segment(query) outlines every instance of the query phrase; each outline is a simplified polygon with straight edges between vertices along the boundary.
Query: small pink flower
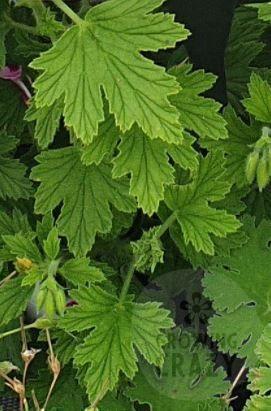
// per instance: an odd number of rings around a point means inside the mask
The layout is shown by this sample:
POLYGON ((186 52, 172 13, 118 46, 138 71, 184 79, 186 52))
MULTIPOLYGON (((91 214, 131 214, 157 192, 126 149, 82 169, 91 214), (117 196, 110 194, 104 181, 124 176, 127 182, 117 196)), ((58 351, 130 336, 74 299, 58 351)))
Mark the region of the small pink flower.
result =
POLYGON ((22 74, 22 67, 20 66, 6 66, 6 67, 0 70, 0 78, 5 80, 16 81, 21 80, 22 74))
POLYGON ((22 93, 22 97, 26 105, 28 105, 29 101, 31 98, 31 94, 24 82, 23 83, 22 77, 23 71, 21 66, 17 66, 9 65, 11 66, 7 66, 0 70, 0 79, 7 80, 11 81, 16 84, 19 89, 20 89, 22 93))

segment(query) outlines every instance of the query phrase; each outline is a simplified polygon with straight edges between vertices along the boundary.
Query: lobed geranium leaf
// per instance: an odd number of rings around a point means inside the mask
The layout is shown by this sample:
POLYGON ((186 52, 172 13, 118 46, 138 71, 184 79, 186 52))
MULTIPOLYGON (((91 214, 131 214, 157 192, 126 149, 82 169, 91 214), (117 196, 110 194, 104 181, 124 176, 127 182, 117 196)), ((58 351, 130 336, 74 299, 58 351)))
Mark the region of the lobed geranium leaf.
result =
POLYGON ((164 0, 155 0, 151 2, 143 0, 110 0, 90 9, 81 23, 68 29, 53 46, 30 64, 32 68, 43 71, 34 84, 36 91, 35 104, 39 107, 50 106, 60 98, 64 99, 64 116, 66 125, 73 128, 76 134, 85 144, 89 144, 98 131, 98 125, 104 118, 102 88, 109 103, 110 112, 114 113, 117 125, 125 132, 136 122, 151 138, 159 137, 169 142, 182 140, 177 110, 169 103, 168 96, 179 91, 178 84, 173 77, 165 73, 165 70, 141 55, 140 51, 153 51, 174 46, 177 41, 187 39, 189 32, 183 26, 173 22, 173 16, 161 13, 151 14, 151 12, 162 4, 164 0))
POLYGON ((96 286, 89 288, 82 288, 71 293, 72 297, 77 301, 78 305, 70 309, 64 318, 60 320, 60 326, 70 332, 88 330, 92 330, 83 343, 77 347, 75 358, 76 364, 81 367, 88 365, 85 380, 89 396, 93 401, 98 395, 114 388, 119 379, 120 370, 129 378, 133 378, 137 370, 137 357, 135 347, 144 356, 149 363, 162 366, 164 356, 162 347, 168 341, 162 330, 172 327, 173 323, 169 316, 169 311, 161 308, 159 303, 138 304, 127 298, 122 304, 115 295, 107 292, 96 286))
POLYGON ((134 202, 128 193, 128 185, 125 179, 112 181, 110 166, 103 163, 98 166, 94 165, 88 166, 83 165, 81 161, 81 153, 79 149, 74 147, 68 147, 63 149, 53 150, 40 154, 36 159, 40 164, 32 170, 31 177, 36 181, 40 181, 41 183, 36 193, 36 201, 35 206, 36 212, 45 214, 50 211, 63 202, 61 212, 58 218, 57 223, 59 234, 67 237, 71 251, 75 254, 85 254, 92 247, 97 232, 101 233, 105 233, 109 232, 112 226, 112 213, 110 208, 110 204, 114 205, 119 210, 128 212, 134 210, 134 202))
POLYGON ((223 167, 224 161, 223 156, 219 153, 214 154, 209 154, 205 159, 201 157, 199 166, 194 175, 193 181, 190 184, 170 186, 166 191, 165 202, 168 208, 176 213, 177 220, 183 232, 184 240, 186 245, 190 243, 193 245, 197 252, 202 251, 207 254, 214 255, 214 244, 212 239, 212 235, 219 237, 226 237, 227 234, 237 231, 241 224, 234 215, 229 214, 224 210, 214 208, 210 206, 210 203, 223 199, 230 190, 231 184, 226 181, 225 175, 225 171, 223 167))

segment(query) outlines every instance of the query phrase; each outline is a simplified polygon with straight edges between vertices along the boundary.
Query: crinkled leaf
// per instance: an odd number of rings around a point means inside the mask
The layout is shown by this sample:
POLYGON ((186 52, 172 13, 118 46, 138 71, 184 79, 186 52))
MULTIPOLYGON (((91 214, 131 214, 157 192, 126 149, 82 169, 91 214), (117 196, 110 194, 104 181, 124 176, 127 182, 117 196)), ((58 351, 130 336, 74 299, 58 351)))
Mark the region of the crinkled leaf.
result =
POLYGON ((31 176, 35 181, 40 181, 41 183, 36 193, 36 201, 35 206, 36 212, 45 214, 50 211, 63 202, 61 212, 58 218, 57 223, 59 234, 67 237, 71 251, 76 254, 86 254, 93 244, 97 232, 101 233, 105 233, 110 231, 112 224, 112 213, 110 209, 110 204, 114 205, 117 209, 128 212, 134 210, 134 201, 128 194, 128 185, 126 180, 113 181, 111 177, 111 168, 106 164, 86 166, 82 164, 80 157, 80 150, 73 147, 67 147, 67 148, 45 152, 35 158, 40 164, 33 169, 31 176))
POLYGON ((102 92, 102 88, 109 102, 110 112, 114 113, 116 120, 122 131, 128 130, 136 121, 147 134, 154 138, 159 137, 170 142, 180 140, 181 135, 177 111, 168 101, 168 95, 178 92, 178 85, 173 77, 165 73, 165 70, 141 55, 139 51, 153 51, 174 46, 178 40, 185 40, 189 33, 183 26, 173 22, 172 15, 160 13, 152 14, 152 10, 160 6, 163 0, 155 0, 151 2, 144 0, 131 0, 128 5, 127 0, 110 0, 90 9, 82 23, 68 29, 52 48, 33 61, 31 67, 43 72, 33 84, 37 91, 35 101, 38 107, 50 106, 60 97, 64 98, 64 116, 66 125, 73 128, 77 136, 85 143, 90 143, 98 131, 98 125, 104 118, 102 92))
POLYGON ((147 361, 158 366, 162 365, 164 356, 162 347, 168 341, 162 330, 172 327, 173 323, 169 316, 169 312, 156 303, 137 304, 128 299, 121 304, 117 297, 93 285, 90 289, 84 288, 72 292, 72 296, 80 305, 71 308, 60 322, 60 326, 71 332, 92 329, 91 333, 86 338, 83 344, 78 346, 75 358, 77 366, 88 366, 85 381, 90 398, 94 399, 102 391, 112 390, 118 381, 120 370, 128 377, 133 378, 137 370, 137 359, 135 348, 145 357, 147 361))

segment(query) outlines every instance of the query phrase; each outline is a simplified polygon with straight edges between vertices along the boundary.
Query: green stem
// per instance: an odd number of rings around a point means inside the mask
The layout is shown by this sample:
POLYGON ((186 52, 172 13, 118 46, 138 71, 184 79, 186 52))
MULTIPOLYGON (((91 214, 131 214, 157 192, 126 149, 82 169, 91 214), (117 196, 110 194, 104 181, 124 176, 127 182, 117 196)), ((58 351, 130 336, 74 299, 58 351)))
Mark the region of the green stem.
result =
POLYGON ((78 25, 82 25, 83 22, 84 24, 84 20, 79 17, 74 11, 61 0, 52 0, 54 4, 66 14, 74 23, 78 25))
POLYGON ((16 29, 28 32, 29 33, 36 35, 38 34, 37 30, 35 27, 26 25, 22 23, 17 22, 15 21, 5 13, 4 16, 4 20, 11 26, 16 29))
POLYGON ((130 265, 124 282, 121 292, 119 300, 121 304, 124 302, 129 290, 129 289, 133 276, 135 270, 134 259, 133 259, 130 265))
MULTIPOLYGON (((15 329, 7 331, 7 332, 0 334, 0 340, 14 334, 21 332, 21 327, 16 329, 15 329)), ((26 330, 36 328, 35 325, 37 323, 34 323, 24 326, 25 331, 26 330)))
POLYGON ((164 222, 160 227, 157 233, 157 238, 159 238, 163 236, 163 235, 170 227, 175 221, 177 219, 177 215, 176 212, 173 212, 164 222))

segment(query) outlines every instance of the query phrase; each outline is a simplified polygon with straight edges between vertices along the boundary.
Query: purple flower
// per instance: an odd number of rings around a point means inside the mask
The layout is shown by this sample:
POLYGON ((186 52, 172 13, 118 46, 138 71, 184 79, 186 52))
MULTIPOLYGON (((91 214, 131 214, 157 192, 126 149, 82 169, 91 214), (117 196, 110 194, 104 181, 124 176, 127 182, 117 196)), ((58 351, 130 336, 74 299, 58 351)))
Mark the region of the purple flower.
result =
POLYGON ((21 90, 23 99, 26 104, 28 105, 28 103, 31 98, 31 94, 24 82, 22 81, 22 77, 23 71, 21 66, 17 66, 9 65, 11 66, 7 66, 0 70, 0 79, 12 81, 21 90))

